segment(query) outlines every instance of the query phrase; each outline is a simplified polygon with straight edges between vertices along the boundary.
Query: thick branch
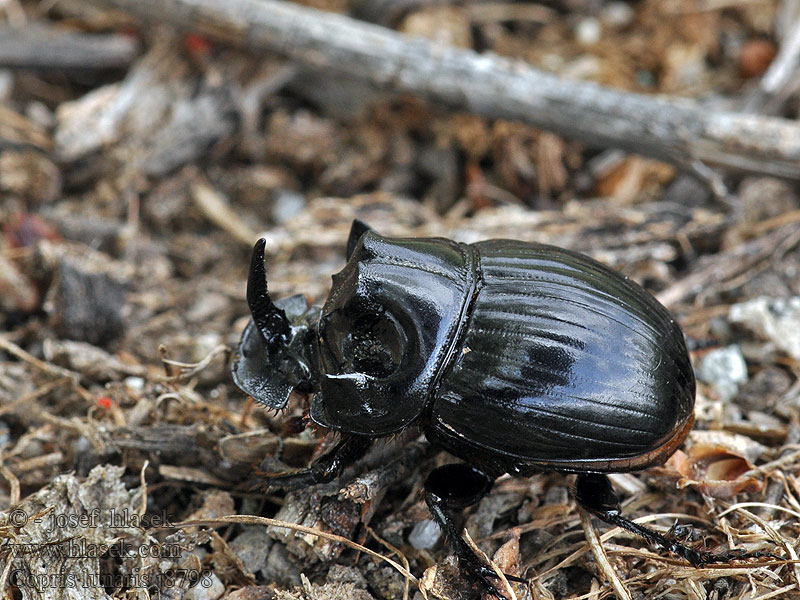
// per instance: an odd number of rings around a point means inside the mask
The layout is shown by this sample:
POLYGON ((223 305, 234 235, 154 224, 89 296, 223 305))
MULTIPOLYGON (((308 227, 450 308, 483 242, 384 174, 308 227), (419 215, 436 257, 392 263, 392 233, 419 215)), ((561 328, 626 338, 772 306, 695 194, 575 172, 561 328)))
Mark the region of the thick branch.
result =
POLYGON ((0 67, 48 70, 71 69, 81 70, 127 68, 136 57, 139 49, 136 40, 128 36, 116 34, 88 34, 77 32, 67 32, 43 25, 21 28, 3 27, 0 31, 0 67))
POLYGON ((442 46, 340 15, 322 12, 277 0, 86 0, 123 9, 150 20, 161 20, 256 50, 271 50, 311 66, 363 77, 382 87, 416 94, 488 117, 518 120, 593 144, 615 146, 686 167, 698 161, 734 169, 800 179, 800 124, 789 120, 713 110, 688 100, 621 92, 588 82, 566 80, 519 62, 497 56, 442 46))

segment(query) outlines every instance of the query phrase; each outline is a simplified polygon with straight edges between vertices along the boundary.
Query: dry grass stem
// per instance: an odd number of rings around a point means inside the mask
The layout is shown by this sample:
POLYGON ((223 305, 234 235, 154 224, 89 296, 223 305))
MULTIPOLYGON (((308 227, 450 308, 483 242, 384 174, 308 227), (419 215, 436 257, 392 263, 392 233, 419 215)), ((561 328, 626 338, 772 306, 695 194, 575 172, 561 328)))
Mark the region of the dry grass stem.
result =
POLYGON ((619 600, 631 600, 631 596, 630 592, 620 579, 614 568, 610 563, 594 526, 590 513, 582 507, 579 507, 580 518, 588 543, 590 549, 595 559, 596 564, 606 580, 614 590, 619 600))

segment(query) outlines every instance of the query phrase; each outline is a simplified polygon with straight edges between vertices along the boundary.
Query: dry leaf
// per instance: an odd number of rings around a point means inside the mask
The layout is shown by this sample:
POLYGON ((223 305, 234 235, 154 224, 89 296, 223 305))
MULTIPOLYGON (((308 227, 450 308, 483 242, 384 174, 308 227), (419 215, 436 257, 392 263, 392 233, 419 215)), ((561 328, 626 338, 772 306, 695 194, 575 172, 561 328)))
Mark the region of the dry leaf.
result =
POLYGON ((717 498, 730 498, 741 492, 759 492, 762 487, 761 482, 753 477, 743 475, 753 469, 753 465, 743 454, 721 444, 696 443, 686 452, 678 451, 668 461, 667 466, 676 469, 681 476, 678 487, 695 486, 701 493, 717 498))

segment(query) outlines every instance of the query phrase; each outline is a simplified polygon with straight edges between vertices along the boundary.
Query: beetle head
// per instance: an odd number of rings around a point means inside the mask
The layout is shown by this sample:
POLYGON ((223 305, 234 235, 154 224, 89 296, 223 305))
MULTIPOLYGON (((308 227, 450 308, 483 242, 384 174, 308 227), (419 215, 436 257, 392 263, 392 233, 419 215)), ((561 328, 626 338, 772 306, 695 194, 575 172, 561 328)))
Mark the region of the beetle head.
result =
POLYGON ((310 412, 311 419, 324 427, 361 435, 384 436, 402 429, 421 416, 433 390, 438 372, 451 346, 469 290, 469 277, 464 273, 472 268, 461 245, 438 238, 391 239, 381 236, 360 222, 354 222, 348 245, 348 262, 342 271, 333 276, 333 287, 322 310, 319 326, 319 356, 322 368, 319 393, 313 399, 310 412))
POLYGON ((233 378, 238 387, 257 401, 271 408, 280 409, 284 408, 293 389, 308 393, 315 389, 319 380, 315 335, 315 322, 319 313, 316 307, 309 308, 303 296, 298 295, 273 302, 268 293, 264 257, 265 239, 260 239, 255 245, 252 256, 247 286, 247 299, 252 318, 242 335, 232 367, 233 378))

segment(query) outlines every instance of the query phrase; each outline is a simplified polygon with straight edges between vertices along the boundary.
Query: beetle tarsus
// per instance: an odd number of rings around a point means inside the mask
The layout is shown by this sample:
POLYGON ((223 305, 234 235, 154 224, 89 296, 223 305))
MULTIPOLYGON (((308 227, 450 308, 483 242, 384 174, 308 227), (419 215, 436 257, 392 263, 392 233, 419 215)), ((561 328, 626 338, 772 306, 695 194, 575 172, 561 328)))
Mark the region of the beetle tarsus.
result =
POLYGON ((754 558, 773 558, 781 560, 781 557, 772 553, 759 551, 753 552, 737 549, 716 553, 695 550, 678 541, 674 536, 664 535, 621 516, 618 499, 607 476, 603 474, 589 473, 578 475, 576 486, 576 500, 584 508, 605 522, 625 529, 684 559, 695 567, 702 567, 711 564, 728 563, 735 560, 746 560, 754 558))
POLYGON ((493 583, 492 579, 497 579, 498 577, 494 570, 482 564, 478 565, 474 565, 468 561, 461 561, 465 571, 477 579, 487 592, 500 600, 508 600, 507 596, 501 592, 497 586, 493 583))
POLYGON ((783 560, 785 558, 773 553, 764 551, 749 551, 742 549, 732 549, 721 553, 704 552, 700 552, 701 558, 701 562, 697 563, 691 563, 696 567, 701 567, 713 564, 726 564, 735 561, 746 561, 752 559, 756 559, 767 558, 779 560, 783 560))

